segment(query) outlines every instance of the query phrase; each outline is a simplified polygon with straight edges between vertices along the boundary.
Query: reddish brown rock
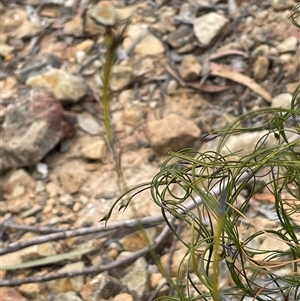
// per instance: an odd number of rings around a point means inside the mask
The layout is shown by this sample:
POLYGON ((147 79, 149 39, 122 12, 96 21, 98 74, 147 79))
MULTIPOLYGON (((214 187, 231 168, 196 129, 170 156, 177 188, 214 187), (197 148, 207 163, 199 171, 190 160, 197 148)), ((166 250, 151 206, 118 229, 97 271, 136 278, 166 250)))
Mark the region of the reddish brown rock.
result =
POLYGON ((24 297, 14 289, 13 288, 5 287, 1 287, 0 290, 0 301, 25 301, 28 300, 24 297))
POLYGON ((63 138, 72 136, 75 131, 76 116, 71 113, 65 111, 60 103, 56 100, 52 94, 47 91, 42 89, 38 89, 31 92, 19 99, 18 103, 11 106, 8 109, 5 122, 3 126, 4 130, 1 138, 3 142, 1 146, 0 170, 6 170, 15 167, 29 166, 37 163, 63 138))

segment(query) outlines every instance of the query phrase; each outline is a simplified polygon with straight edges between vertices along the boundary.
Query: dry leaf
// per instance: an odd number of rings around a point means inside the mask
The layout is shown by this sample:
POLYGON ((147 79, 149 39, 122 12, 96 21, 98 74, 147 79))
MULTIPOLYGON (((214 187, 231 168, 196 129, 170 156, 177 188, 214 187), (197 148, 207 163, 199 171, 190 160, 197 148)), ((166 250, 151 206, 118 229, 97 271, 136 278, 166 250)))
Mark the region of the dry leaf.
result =
POLYGON ((177 74, 175 70, 173 70, 167 63, 165 66, 168 73, 174 77, 178 82, 181 86, 185 87, 189 87, 195 89, 200 90, 204 92, 211 93, 215 93, 224 91, 230 88, 228 87, 230 86, 224 86, 208 85, 204 84, 202 85, 199 83, 187 83, 177 74))
POLYGON ((229 70, 227 70, 220 65, 213 63, 211 63, 211 69, 210 74, 214 76, 218 76, 229 79, 233 81, 237 82, 246 86, 256 93, 263 97, 266 101, 271 102, 272 100, 272 96, 264 89, 252 79, 251 78, 240 73, 235 71, 229 70))

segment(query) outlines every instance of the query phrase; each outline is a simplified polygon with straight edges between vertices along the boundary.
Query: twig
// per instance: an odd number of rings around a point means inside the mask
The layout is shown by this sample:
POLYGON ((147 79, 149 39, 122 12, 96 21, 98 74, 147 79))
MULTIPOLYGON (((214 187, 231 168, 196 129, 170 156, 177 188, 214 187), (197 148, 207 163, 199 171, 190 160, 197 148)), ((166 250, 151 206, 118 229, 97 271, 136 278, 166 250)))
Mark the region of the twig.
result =
MULTIPOLYGON (((108 264, 103 265, 84 268, 81 270, 72 271, 72 272, 57 273, 50 275, 43 276, 31 277, 20 279, 3 280, 2 278, 0 281, 0 287, 7 286, 18 286, 22 284, 28 283, 32 283, 43 282, 61 278, 66 278, 94 273, 100 273, 109 270, 114 269, 132 262, 142 256, 143 256, 149 252, 149 249, 154 249, 158 246, 164 241, 166 236, 168 235, 170 231, 168 226, 165 226, 161 233, 159 235, 154 241, 152 245, 143 248, 135 252, 126 258, 120 260, 114 261, 108 264)), ((174 218, 171 219, 174 221, 174 218)))
POLYGON ((123 229, 125 228, 138 229, 140 224, 144 227, 151 227, 156 225, 164 221, 163 217, 159 214, 157 215, 143 218, 139 220, 135 219, 132 219, 125 221, 111 223, 107 225, 101 225, 93 227, 85 228, 81 228, 72 230, 68 230, 57 233, 53 233, 46 235, 37 237, 29 240, 11 243, 7 247, 0 249, 0 255, 4 255, 24 248, 33 245, 41 244, 47 242, 51 241, 55 241, 72 237, 84 235, 91 234, 99 232, 107 232, 111 230, 123 229))
POLYGON ((25 225, 21 225, 13 223, 7 222, 9 223, 2 223, 2 227, 3 226, 7 228, 10 228, 19 230, 23 230, 40 233, 49 233, 60 232, 65 231, 70 229, 65 229, 48 226, 37 226, 25 225))

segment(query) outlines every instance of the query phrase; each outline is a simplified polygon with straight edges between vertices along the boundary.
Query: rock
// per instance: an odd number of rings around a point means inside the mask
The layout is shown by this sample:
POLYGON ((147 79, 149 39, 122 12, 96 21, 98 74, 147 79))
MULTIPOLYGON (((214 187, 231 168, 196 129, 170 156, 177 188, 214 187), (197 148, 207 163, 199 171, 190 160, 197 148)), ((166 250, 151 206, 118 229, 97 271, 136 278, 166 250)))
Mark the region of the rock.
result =
POLYGON ((264 80, 268 74, 270 63, 267 57, 263 56, 258 56, 254 63, 253 68, 253 75, 255 80, 264 80))
POLYGON ((60 181, 64 189, 67 193, 73 194, 79 191, 80 185, 80 183, 76 177, 71 173, 67 171, 61 171, 59 177, 60 181))
POLYGON ((200 138, 201 131, 193 121, 185 119, 179 115, 175 114, 168 114, 164 119, 151 121, 149 122, 147 127, 149 140, 151 147, 159 154, 167 154, 169 150, 176 151, 181 150, 181 149, 192 146, 192 145, 195 140, 200 138))
POLYGON ((1 146, 2 162, 0 162, 0 170, 4 170, 15 167, 30 166, 35 164, 41 160, 62 138, 69 137, 74 135, 76 119, 72 113, 66 112, 58 101, 54 98, 52 94, 44 90, 39 89, 32 91, 28 94, 19 97, 18 103, 10 107, 7 112, 5 122, 3 126, 4 130, 2 138, 3 143, 1 146))
POLYGON ((194 81, 198 79, 200 75, 202 68, 200 64, 198 62, 195 56, 191 54, 189 54, 184 57, 179 68, 179 75, 186 81, 194 81))
POLYGON ((45 183, 42 181, 38 180, 36 184, 35 191, 37 194, 38 194, 45 191, 45 183))
POLYGON ((103 140, 99 139, 96 139, 96 140, 83 146, 81 150, 82 157, 86 159, 95 160, 102 160, 106 157, 107 153, 107 149, 106 144, 103 140))
POLYGON ((132 24, 128 26, 128 27, 126 35, 127 37, 124 41, 123 45, 125 49, 130 46, 131 46, 133 42, 142 37, 143 37, 137 44, 134 49, 135 53, 144 56, 148 56, 146 55, 153 56, 158 55, 164 53, 165 50, 162 42, 157 38, 154 35, 150 34, 143 24, 132 24))
POLYGON ((36 166, 36 171, 39 177, 42 178, 46 178, 48 175, 48 165, 42 162, 39 162, 36 166))
POLYGON ((117 295, 113 298, 113 301, 134 301, 133 297, 130 294, 126 293, 122 293, 117 295))
POLYGON ((105 33, 105 27, 101 25, 96 24, 93 20, 90 15, 93 8, 94 7, 92 7, 88 9, 85 20, 84 28, 84 32, 88 34, 95 35, 104 35, 105 33))
POLYGON ((279 94, 272 99, 272 103, 271 106, 274 107, 280 107, 285 109, 289 109, 291 108, 292 98, 293 96, 291 94, 287 93, 283 93, 279 94))
POLYGON ((63 32, 67 35, 78 36, 82 36, 84 28, 82 16, 77 15, 76 16, 64 25, 63 32))
POLYGON ((252 51, 251 56, 251 57, 255 59, 260 56, 265 56, 269 55, 270 49, 270 48, 267 44, 263 44, 258 46, 252 51))
POLYGON ((147 268, 147 263, 146 261, 142 256, 135 261, 133 265, 131 265, 130 270, 125 276, 121 278, 121 282, 126 286, 129 292, 134 298, 134 300, 139 301, 143 299, 143 297, 147 291, 149 286, 149 282, 147 268))
POLYGON ((74 203, 74 198, 69 194, 64 194, 66 195, 62 195, 59 199, 60 204, 64 205, 65 206, 71 207, 74 203))
POLYGON ((279 57, 279 61, 282 65, 286 65, 285 64, 289 66, 291 66, 290 64, 292 60, 292 55, 289 53, 283 53, 285 54, 281 54, 279 57))
POLYGON ((31 206, 28 210, 24 211, 21 215, 22 218, 25 218, 33 216, 37 214, 37 213, 42 211, 43 209, 44 208, 40 205, 38 204, 34 204, 36 205, 31 206))
MULTIPOLYGON (((186 256, 187 250, 184 248, 180 248, 173 253, 171 266, 170 269, 170 276, 175 278, 180 270, 183 274, 187 271, 188 263, 189 258, 186 256)), ((161 263, 164 269, 167 269, 170 261, 170 253, 169 255, 168 253, 161 256, 161 263)))
POLYGON ((122 119, 123 124, 129 125, 132 126, 137 126, 139 121, 143 118, 142 117, 141 111, 139 108, 135 107, 128 107, 123 110, 122 119))
MULTIPOLYGON (((82 287, 84 283, 84 277, 83 275, 79 275, 74 277, 57 279, 47 282, 47 285, 52 292, 56 294, 63 293, 71 291, 75 292, 79 292, 82 287)), ((80 270, 84 268, 84 264, 82 261, 78 261, 80 262, 77 262, 65 265, 64 267, 58 270, 57 269, 57 273, 71 272, 80 270)))
POLYGON ((175 93, 176 89, 178 88, 178 84, 176 80, 175 79, 171 79, 168 84, 166 91, 167 94, 169 95, 175 93))
POLYGON ((23 187, 27 190, 32 190, 35 186, 35 182, 33 178, 23 169, 18 169, 5 174, 5 176, 0 180, 3 185, 4 190, 9 194, 13 195, 17 195, 15 191, 16 187, 23 187))
POLYGON ((7 287, 0 287, 0 301, 26 301, 28 300, 24 297, 18 292, 13 288, 7 287))
POLYGON ((149 55, 150 56, 155 56, 164 53, 165 51, 163 44, 158 38, 151 34, 147 34, 136 46, 135 49, 135 53, 141 55, 141 56, 145 56, 149 55))
POLYGON ((88 39, 84 40, 84 41, 80 43, 75 46, 76 51, 83 51, 87 54, 89 54, 94 45, 94 41, 90 39, 88 39))
POLYGON ((282 53, 296 51, 297 46, 298 42, 298 39, 294 36, 290 36, 277 45, 277 47, 276 47, 279 53, 282 53))
POLYGON ((193 27, 194 33, 202 47, 208 47, 213 43, 216 41, 216 40, 222 33, 226 31, 229 25, 229 20, 223 16, 215 12, 211 12, 195 19, 193 27))
POLYGON ((143 230, 143 234, 141 231, 137 231, 133 233, 127 235, 120 239, 119 242, 122 246, 125 251, 137 251, 142 248, 148 245, 148 243, 152 244, 154 240, 157 236, 157 228, 153 227, 155 228, 148 228, 143 230), (147 235, 147 240, 145 239, 145 235, 147 235))
POLYGON ((101 132, 100 131, 101 128, 98 122, 92 117, 90 115, 84 114, 78 114, 77 116, 78 124, 79 128, 91 135, 97 135, 101 132))
POLYGON ((90 17, 94 20, 96 24, 107 26, 112 26, 115 24, 116 20, 116 11, 114 7, 109 1, 100 1, 96 6, 92 7, 92 8, 89 13, 90 17))
POLYGON ((21 39, 30 38, 35 36, 39 34, 44 30, 44 26, 38 23, 29 21, 25 21, 18 29, 16 33, 16 38, 21 39))
POLYGON ((27 15, 25 10, 20 8, 15 8, 17 9, 10 9, 1 17, 2 19, 1 26, 4 33, 6 32, 10 34, 12 34, 12 31, 15 29, 19 28, 22 24, 26 22, 27 18, 27 15))
POLYGON ((185 3, 182 4, 180 8, 178 16, 179 15, 180 17, 187 18, 195 18, 196 11, 194 6, 190 3, 185 2, 185 3))
MULTIPOLYGON (((269 262, 280 261, 280 257, 274 256, 273 255, 273 259, 270 259, 270 255, 279 252, 275 250, 281 250, 279 251, 284 252, 290 250, 290 246, 283 240, 282 240, 278 237, 272 237, 266 234, 265 234, 261 240, 262 242, 258 247, 258 253, 253 255, 253 259, 258 262, 260 262, 264 260, 264 259, 268 257, 267 261, 269 262), (265 253, 260 253, 263 252, 265 253)), ((261 234, 259 238, 262 238, 261 234)))
POLYGON ((56 55, 49 53, 43 53, 43 54, 36 56, 32 59, 28 61, 23 64, 19 71, 19 75, 22 82, 26 82, 30 77, 38 74, 47 71, 52 68, 56 68, 58 69, 62 66, 62 61, 56 55))
POLYGON ((112 69, 110 82, 110 86, 113 91, 117 91, 122 89, 126 87, 130 82, 133 71, 132 67, 127 65, 114 65, 112 69))
POLYGON ((25 195, 25 187, 23 185, 19 185, 18 183, 18 185, 14 187, 12 192, 11 195, 12 198, 17 198, 23 195, 24 193, 25 195))
POLYGON ((18 287, 18 291, 24 296, 30 299, 35 299, 40 293, 42 289, 42 285, 39 283, 29 283, 27 284, 23 284, 18 287))
POLYGON ((65 102, 76 103, 86 94, 87 90, 87 86, 83 80, 79 77, 68 73, 62 70, 52 68, 45 72, 31 77, 26 81, 26 85, 33 87, 45 87, 51 90, 56 98, 61 102, 65 102))
POLYGON ((186 25, 181 25, 183 26, 179 26, 179 28, 169 34, 167 41, 170 46, 174 48, 178 48, 182 47, 188 43, 192 43, 190 42, 194 39, 193 30, 192 26, 186 25))
POLYGON ((46 191, 48 194, 50 199, 51 198, 56 197, 59 193, 60 188, 59 187, 57 183, 53 182, 48 182, 46 185, 46 191))
POLYGON ((71 291, 65 293, 61 293, 55 296, 53 300, 54 301, 82 301, 82 300, 75 292, 71 291))
POLYGON ((134 12, 135 11, 135 7, 133 6, 126 6, 124 7, 117 7, 116 10, 116 20, 121 23, 126 21, 126 20, 130 19, 130 18, 134 12))
POLYGON ((47 242, 38 245, 34 245, 23 249, 20 251, 20 255, 22 259, 23 263, 24 262, 36 259, 43 258, 54 255, 56 255, 56 252, 55 243, 51 242, 47 242))
POLYGON ((169 0, 155 0, 156 5, 159 7, 167 3, 169 0))
POLYGON ((288 10, 292 9, 296 4, 297 3, 293 0, 273 0, 272 2, 272 6, 275 11, 279 11, 288 10))
POLYGON ((111 276, 107 275, 103 273, 104 274, 100 274, 93 278, 88 282, 81 287, 80 294, 84 301, 97 301, 101 299, 108 299, 115 296, 124 290, 124 288, 121 282, 111 276))
POLYGON ((153 289, 157 288, 159 284, 160 284, 163 279, 165 280, 162 274, 158 272, 156 273, 154 273, 150 275, 150 287, 153 289))
POLYGON ((84 169, 84 165, 79 161, 73 160, 74 161, 71 160, 66 162, 61 166, 57 167, 56 171, 58 172, 58 177, 60 181, 65 193, 70 194, 74 194, 78 192, 82 184, 86 179, 87 181, 87 174, 84 169))
POLYGON ((14 51, 14 47, 3 43, 0 43, 0 55, 6 58, 9 58, 7 57, 11 56, 12 52, 14 51))
POLYGON ((0 80, 0 87, 1 95, 1 99, 7 99, 11 98, 16 97, 17 91, 17 81, 15 77, 7 77, 6 79, 2 80, 0 80))
MULTIPOLYGON (((238 159, 243 156, 251 154, 257 146, 257 142, 262 141, 262 138, 266 136, 270 132, 266 131, 257 131, 255 132, 247 132, 240 134, 236 135, 232 135, 227 139, 225 144, 221 151, 222 155, 234 154, 233 159, 238 159)), ((214 139, 202 145, 200 149, 201 152, 210 151, 214 151, 217 149, 218 139, 214 139)), ((268 135, 267 139, 263 139, 263 143, 262 147, 263 149, 268 148, 276 147, 278 142, 273 135, 268 135)), ((228 156, 228 161, 232 158, 228 156)))

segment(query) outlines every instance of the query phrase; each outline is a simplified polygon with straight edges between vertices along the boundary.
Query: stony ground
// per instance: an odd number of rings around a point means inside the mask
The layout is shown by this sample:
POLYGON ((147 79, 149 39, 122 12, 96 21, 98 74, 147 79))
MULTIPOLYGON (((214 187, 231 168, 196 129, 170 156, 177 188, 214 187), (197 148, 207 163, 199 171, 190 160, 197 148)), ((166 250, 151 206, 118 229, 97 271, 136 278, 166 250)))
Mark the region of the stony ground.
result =
MULTIPOLYGON (((176 151, 184 147, 213 148, 210 144, 203 144, 203 137, 212 131, 225 128, 236 116, 254 109, 271 106, 289 107, 293 93, 300 80, 300 35, 289 19, 290 11, 297 1, 289 0, 236 0, 142 1, 126 0, 122 1, 36 0, 12 1, 2 0, 0 4, 1 22, 0 47, 1 71, 0 76, 1 98, 1 198, 1 271, 2 283, 0 300, 37 301, 151 300, 161 294, 169 294, 169 288, 163 285, 165 280, 152 259, 145 252, 138 255, 146 243, 139 232, 127 235, 131 229, 121 222, 133 218, 155 217, 159 224, 160 208, 153 203, 148 192, 140 193, 134 200, 135 209, 113 214, 106 229, 99 222, 119 195, 119 181, 112 158, 106 145, 101 106, 102 84, 101 72, 105 59, 104 26, 100 24, 112 25, 120 35, 125 24, 124 40, 119 48, 116 64, 113 68, 110 86, 112 91, 111 110, 118 148, 121 152, 121 162, 127 185, 132 186, 152 180, 170 150, 176 151), (57 273, 65 273, 66 278, 50 278, 57 273), (75 237, 65 230, 80 229, 75 237), (125 257, 130 258, 138 258, 134 263, 128 264, 125 257), (39 282, 46 277, 51 277, 45 282, 39 282), (57 238, 49 238, 49 233, 57 238)), ((186 251, 183 246, 163 236, 161 253, 163 265, 169 265, 169 250, 173 248, 171 274, 176 277, 177 265, 186 251)), ((267 213, 272 201, 266 193, 264 198, 253 201, 253 211, 263 204, 266 210, 253 217, 253 221, 261 225, 276 226, 276 222, 270 222, 267 213)), ((255 133, 251 136, 233 138, 231 150, 237 149, 251 150, 262 133, 255 133)), ((146 229, 150 242, 159 236, 162 228, 161 224, 146 229)), ((253 126, 261 124, 264 120, 257 120, 253 126)), ((275 243, 267 240, 268 247, 275 243)), ((229 285, 224 279, 222 286, 229 285)))

